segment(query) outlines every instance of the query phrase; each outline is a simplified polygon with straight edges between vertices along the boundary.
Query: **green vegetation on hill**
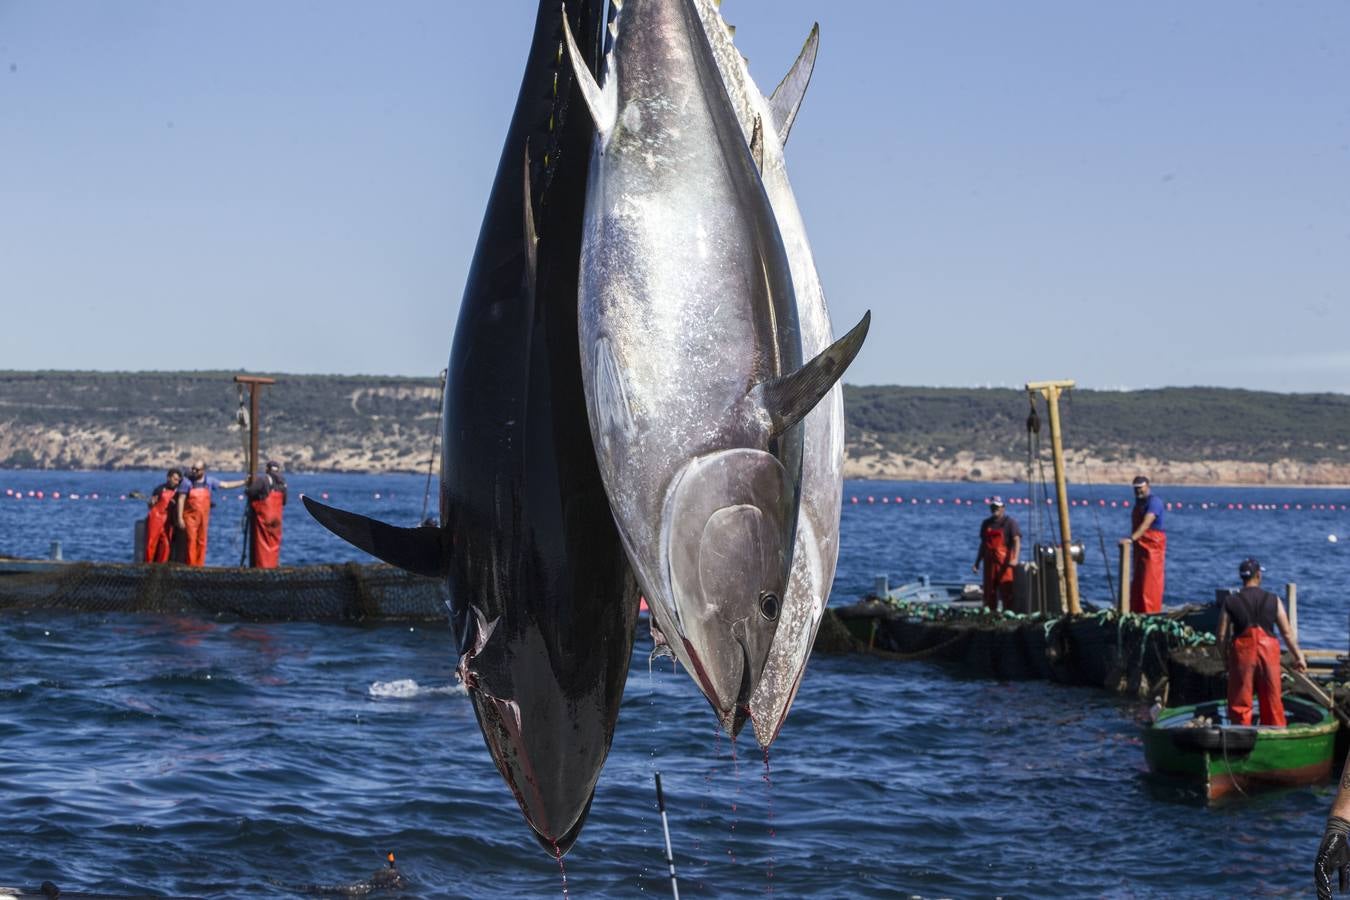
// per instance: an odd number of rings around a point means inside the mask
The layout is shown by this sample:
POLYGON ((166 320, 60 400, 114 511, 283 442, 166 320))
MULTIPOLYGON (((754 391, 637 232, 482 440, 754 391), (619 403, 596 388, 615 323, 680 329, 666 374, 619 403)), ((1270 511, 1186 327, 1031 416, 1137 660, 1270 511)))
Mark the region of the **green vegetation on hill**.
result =
MULTIPOLYGON (((1071 446, 1108 461, 1141 456, 1184 461, 1350 461, 1350 394, 1289 394, 1213 388, 1169 388, 1139 391, 1068 391, 1060 404, 1064 428, 1071 446)), ((1014 459, 1026 455, 1026 422, 1030 407, 1026 392, 1012 389, 974 389, 883 386, 845 387, 847 441, 853 455, 876 448, 892 454, 928 459, 948 459, 961 450, 1014 459)), ((1037 401, 1043 436, 1048 441, 1048 416, 1043 402, 1037 401)))
MULTIPOLYGON (((46 465, 63 468, 161 464, 160 459, 175 460, 185 447, 237 454, 242 440, 235 420, 241 396, 230 371, 109 373, 91 372, 0 372, 0 465, 46 465), (127 452, 109 457, 97 454, 97 441, 67 440, 45 458, 42 434, 88 434, 125 436, 130 445, 127 452), (21 446, 21 434, 42 446, 21 446)), ((378 456, 384 467, 412 469, 424 464, 439 423, 439 379, 368 376, 276 375, 278 384, 259 389, 264 454, 270 446, 292 448, 288 461, 297 466, 317 464, 344 452, 378 456)))
MULTIPOLYGON (((234 423, 240 397, 231 372, 0 372, 0 466, 75 468, 154 466, 200 452, 238 459, 241 434, 234 423)), ((1311 462, 1350 463, 1350 395, 1290 394, 1207 388, 1170 388, 1129 392, 1077 390, 1068 393, 1061 407, 1069 446, 1107 462, 1144 457, 1174 461, 1311 462)), ((293 468, 423 470, 439 424, 439 381, 434 377, 284 375, 262 392, 263 454, 280 456, 293 468)), ((960 452, 1008 460, 1025 459, 1028 400, 1024 391, 886 386, 844 387, 849 453, 855 459, 872 453, 932 461, 950 460, 960 452)))

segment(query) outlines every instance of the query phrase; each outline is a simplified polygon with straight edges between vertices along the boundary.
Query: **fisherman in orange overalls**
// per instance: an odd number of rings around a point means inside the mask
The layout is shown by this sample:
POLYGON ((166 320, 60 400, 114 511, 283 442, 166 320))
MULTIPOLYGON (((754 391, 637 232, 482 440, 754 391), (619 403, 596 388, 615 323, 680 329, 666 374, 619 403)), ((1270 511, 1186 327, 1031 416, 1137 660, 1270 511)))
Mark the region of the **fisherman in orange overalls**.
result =
POLYGON ((281 474, 281 464, 275 461, 267 461, 264 474, 255 475, 246 492, 249 502, 250 536, 250 566, 257 568, 276 568, 279 564, 279 555, 282 537, 282 516, 287 497, 287 485, 281 474))
POLYGON ((1286 721, 1281 692, 1281 663, 1279 642, 1274 635, 1277 626, 1295 660, 1295 668, 1301 672, 1307 669, 1306 658, 1299 648, 1280 597, 1260 588, 1263 569, 1255 558, 1249 557, 1240 564, 1239 573, 1244 585, 1240 592, 1228 594, 1222 605, 1218 630, 1218 642, 1227 663, 1228 677, 1227 694, 1229 723, 1237 725, 1251 725, 1253 684, 1260 704, 1260 725, 1285 727, 1286 721))
POLYGON ((146 518, 144 562, 168 562, 170 555, 170 549, 173 529, 170 523, 170 509, 174 501, 177 487, 182 479, 182 472, 176 468, 170 468, 166 474, 166 481, 154 489, 148 504, 148 510, 146 518))
POLYGON ((205 474, 205 463, 197 460, 189 469, 188 478, 178 485, 172 509, 174 529, 171 560, 185 563, 190 566, 204 566, 206 557, 208 530, 213 490, 238 488, 245 483, 243 479, 232 481, 221 481, 205 474))
POLYGON ((1122 544, 1129 543, 1133 545, 1133 568, 1130 586, 1130 609, 1132 613, 1151 614, 1161 613, 1165 579, 1166 535, 1163 526, 1163 502, 1151 493, 1151 485, 1148 477, 1139 475, 1132 482, 1136 500, 1132 512, 1132 534, 1122 544))
POLYGON ((992 611, 997 610, 1001 599, 1004 610, 1011 610, 1013 594, 1014 576, 1020 553, 1020 528, 1015 520, 1005 513, 1004 500, 996 495, 990 502, 990 515, 980 525, 980 542, 972 572, 977 571, 983 563, 983 594, 985 607, 992 611))

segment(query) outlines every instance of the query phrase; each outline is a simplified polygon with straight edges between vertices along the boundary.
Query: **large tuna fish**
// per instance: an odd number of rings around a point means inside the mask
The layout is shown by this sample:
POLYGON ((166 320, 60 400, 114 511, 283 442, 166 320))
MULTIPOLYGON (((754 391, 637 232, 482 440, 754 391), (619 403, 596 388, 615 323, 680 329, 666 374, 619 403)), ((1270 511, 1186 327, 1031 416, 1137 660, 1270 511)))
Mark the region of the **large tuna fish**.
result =
MULTIPOLYGON (((468 687, 488 748, 539 842, 555 856, 567 852, 580 831, 611 742, 630 659, 638 594, 605 498, 587 425, 577 342, 576 298, 588 154, 593 131, 562 48, 563 13, 557 0, 541 0, 525 73, 471 266, 451 353, 445 399, 440 529, 397 529, 305 501, 322 523, 376 556, 415 571, 448 573, 454 627, 462 653, 459 672, 468 687)), ((590 0, 569 7, 569 25, 584 38, 576 61, 586 70, 599 63, 603 0, 590 0)))
MULTIPOLYGON (((780 730, 798 690, 830 592, 838 556, 838 532, 843 483, 844 416, 841 386, 835 384, 824 399, 803 419, 803 451, 800 490, 800 509, 790 576, 775 638, 761 679, 748 704, 757 740, 767 749, 780 730)), ((799 208, 787 176, 783 148, 812 73, 818 46, 818 26, 813 28, 794 66, 769 98, 758 89, 733 41, 734 32, 723 20, 714 0, 697 0, 700 14, 747 144, 753 140, 758 127, 763 146, 761 178, 780 230, 791 271, 802 349, 808 357, 827 349, 833 341, 831 322, 822 287, 799 208)))
POLYGON ((603 88, 590 78, 584 53, 568 38, 571 55, 598 133, 592 153, 582 252, 579 332, 588 411, 600 469, 619 532, 659 628, 731 734, 738 732, 772 646, 791 569, 802 453, 801 419, 835 383, 862 343, 867 321, 803 368, 789 263, 757 169, 763 149, 759 134, 747 145, 693 0, 623 0, 617 7, 603 88))

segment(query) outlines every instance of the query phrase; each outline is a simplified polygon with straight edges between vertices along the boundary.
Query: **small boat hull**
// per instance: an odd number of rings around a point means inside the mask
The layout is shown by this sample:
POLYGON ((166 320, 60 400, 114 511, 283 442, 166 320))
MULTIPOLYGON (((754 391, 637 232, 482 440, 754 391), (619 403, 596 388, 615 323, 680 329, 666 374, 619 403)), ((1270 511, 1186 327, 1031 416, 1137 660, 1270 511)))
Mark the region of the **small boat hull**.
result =
POLYGON ((1301 698, 1285 697, 1288 728, 1254 728, 1227 725, 1227 703, 1219 701, 1164 710, 1156 722, 1144 729, 1143 742, 1149 770, 1156 775, 1202 786, 1209 801, 1254 790, 1314 784, 1330 779, 1336 732, 1339 724, 1329 711, 1301 698), (1217 724, 1206 727, 1186 726, 1202 715, 1217 724))

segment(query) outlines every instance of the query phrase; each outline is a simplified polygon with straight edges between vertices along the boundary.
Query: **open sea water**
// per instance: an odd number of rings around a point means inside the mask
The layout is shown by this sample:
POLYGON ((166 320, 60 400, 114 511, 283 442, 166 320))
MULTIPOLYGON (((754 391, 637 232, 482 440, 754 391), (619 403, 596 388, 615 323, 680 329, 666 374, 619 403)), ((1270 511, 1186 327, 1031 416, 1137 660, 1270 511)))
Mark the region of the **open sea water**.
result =
MULTIPOLYGON (((535 844, 485 748, 468 701, 452 674, 457 653, 447 627, 266 624, 161 616, 38 614, 0 617, 0 884, 35 886, 47 878, 68 891, 223 898, 304 896, 315 886, 347 886, 366 877, 394 850, 413 897, 670 896, 652 776, 662 772, 681 896, 1015 897, 1309 895, 1312 859, 1334 790, 1328 785, 1264 794, 1214 807, 1147 779, 1138 732, 1141 706, 1092 689, 971 679, 935 664, 814 656, 788 724, 766 758, 750 736, 729 743, 688 677, 664 661, 648 666, 649 639, 639 638, 611 754, 582 837, 561 866, 535 844)), ((1169 513, 1168 605, 1212 599, 1215 587, 1234 585, 1237 561, 1255 553, 1266 565, 1268 585, 1298 582, 1300 631, 1305 647, 1347 646, 1347 548, 1350 490, 1170 488, 1155 493, 1184 506, 1169 513)), ((893 586, 919 577, 967 578, 987 495, 1026 496, 1023 486, 848 482, 842 520, 842 552, 832 603, 850 603, 885 573, 893 586)), ((126 560, 141 503, 121 496, 154 487, 158 473, 4 471, 0 473, 0 555, 45 556, 53 539, 73 559, 126 560)), ((293 497, 302 492, 403 525, 420 520, 426 479, 415 476, 293 475, 282 562, 299 564, 361 557, 311 521, 293 497)), ((1106 604, 1117 539, 1128 532, 1130 490, 1124 486, 1072 486, 1074 535, 1089 546, 1082 577, 1085 598, 1106 604)), ((209 563, 238 562, 241 498, 230 492, 213 513, 209 563)), ((1014 506, 1026 540, 1051 537, 1041 507, 1014 506)))

